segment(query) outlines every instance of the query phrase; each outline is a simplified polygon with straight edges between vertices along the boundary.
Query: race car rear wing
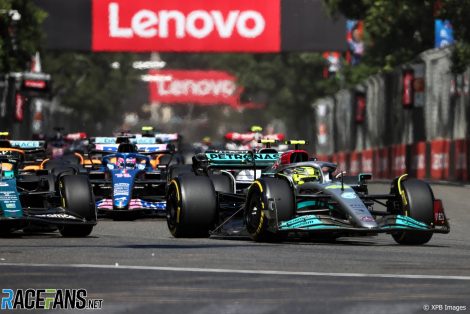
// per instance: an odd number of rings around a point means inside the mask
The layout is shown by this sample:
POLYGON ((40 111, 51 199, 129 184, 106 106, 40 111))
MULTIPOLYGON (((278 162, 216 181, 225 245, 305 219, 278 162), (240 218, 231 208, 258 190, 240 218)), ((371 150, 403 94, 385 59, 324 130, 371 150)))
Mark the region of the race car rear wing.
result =
POLYGON ((7 140, 10 147, 2 147, 5 152, 10 148, 13 150, 20 151, 24 153, 21 160, 24 165, 32 164, 36 164, 38 162, 42 161, 45 157, 46 149, 45 151, 46 142, 42 140, 7 140))
POLYGON ((116 144, 117 138, 118 137, 91 137, 90 139, 90 143, 93 144, 116 144))
MULTIPOLYGON (((144 154, 168 154, 172 153, 171 145, 167 144, 136 144, 137 148, 137 153, 144 154)), ((114 153, 118 152, 119 144, 96 144, 94 149, 90 150, 90 154, 98 154, 102 153, 107 154, 114 153)))
POLYGON ((11 147, 16 148, 18 148, 24 150, 25 152, 30 151, 42 149, 45 149, 46 145, 46 142, 42 140, 10 140, 11 147))
POLYGON ((204 159, 207 163, 207 167, 213 168, 234 169, 263 169, 272 165, 278 160, 280 154, 276 152, 258 152, 258 153, 250 151, 205 151, 207 152, 199 156, 201 161, 204 159))

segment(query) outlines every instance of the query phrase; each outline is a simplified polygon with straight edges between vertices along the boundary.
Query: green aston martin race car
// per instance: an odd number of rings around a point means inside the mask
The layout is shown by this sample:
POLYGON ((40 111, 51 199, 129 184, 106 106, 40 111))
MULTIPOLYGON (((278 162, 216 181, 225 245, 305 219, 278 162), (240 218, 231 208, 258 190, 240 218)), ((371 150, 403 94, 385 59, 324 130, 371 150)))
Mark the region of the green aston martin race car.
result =
POLYGON ((90 234, 97 220, 94 199, 87 175, 80 173, 80 168, 70 164, 57 165, 49 170, 22 170, 22 165, 25 159, 26 151, 22 149, 10 147, 1 147, 0 152, 0 234, 5 235, 17 230, 40 231, 58 230, 63 236, 84 237, 90 234))

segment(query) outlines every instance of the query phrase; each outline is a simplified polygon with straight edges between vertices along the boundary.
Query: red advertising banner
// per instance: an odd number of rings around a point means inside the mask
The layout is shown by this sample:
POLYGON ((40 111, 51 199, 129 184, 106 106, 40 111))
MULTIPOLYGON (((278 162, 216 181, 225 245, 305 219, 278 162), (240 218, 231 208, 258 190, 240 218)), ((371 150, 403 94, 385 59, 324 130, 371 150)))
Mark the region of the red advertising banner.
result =
POLYGON ((138 52, 159 51, 238 52, 280 52, 280 0, 217 0, 189 0, 185 1, 163 0, 156 1, 140 0, 92 0, 92 20, 93 24, 92 45, 92 51, 134 51, 138 52))
POLYGON ((374 162, 373 155, 374 150, 370 149, 362 152, 362 167, 361 172, 366 173, 373 173, 373 163, 374 162))
POLYGON ((455 179, 465 181, 468 179, 467 165, 468 161, 467 156, 468 144, 467 140, 464 139, 454 140, 454 153, 455 175, 455 179))
POLYGON ((392 145, 391 149, 392 171, 392 176, 396 177, 406 173, 406 146, 407 145, 403 144, 392 145))
POLYGON ((436 140, 431 142, 431 179, 446 180, 449 178, 449 160, 450 144, 449 140, 436 140))
POLYGON ((20 93, 16 93, 15 98, 15 120, 18 122, 22 122, 24 118, 24 98, 20 93))
POLYGON ((385 148, 377 149, 374 152, 374 158, 375 170, 374 177, 381 178, 389 178, 390 174, 389 175, 390 171, 389 160, 390 160, 389 153, 389 149, 390 148, 386 147, 385 148))
POLYGON ((346 170, 348 161, 349 154, 345 152, 340 152, 338 153, 337 154, 337 159, 338 169, 341 171, 346 170))
POLYGON ((358 175, 361 171, 361 152, 353 151, 355 152, 351 152, 350 156, 350 160, 349 175, 358 175))
POLYGON ((316 155, 314 153, 314 157, 319 161, 328 161, 330 160, 328 155, 322 155, 324 154, 316 155))
POLYGON ((236 77, 226 72, 220 71, 175 70, 154 70, 149 72, 148 76, 150 92, 150 101, 170 104, 187 103, 191 103, 203 105, 215 105, 226 104, 237 107, 239 103, 239 96, 241 89, 237 88, 236 77))
POLYGON ((426 142, 417 142, 419 143, 412 144, 411 147, 411 171, 410 175, 411 175, 416 178, 422 179, 426 177, 426 142))

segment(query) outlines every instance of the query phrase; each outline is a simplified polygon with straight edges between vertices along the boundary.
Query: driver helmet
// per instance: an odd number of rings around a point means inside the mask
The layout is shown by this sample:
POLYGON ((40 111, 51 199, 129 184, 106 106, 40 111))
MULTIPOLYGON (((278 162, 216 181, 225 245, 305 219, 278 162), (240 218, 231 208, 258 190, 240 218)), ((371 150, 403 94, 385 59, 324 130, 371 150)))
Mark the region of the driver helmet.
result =
POLYGON ((321 177, 320 171, 316 168, 312 166, 301 166, 290 169, 289 170, 290 174, 294 183, 294 184, 299 185, 306 183, 304 182, 315 181, 319 181, 321 177))
POLYGON ((126 158, 125 164, 125 168, 128 169, 135 169, 137 164, 137 162, 136 158, 132 157, 128 157, 130 158, 126 158))
POLYGON ((118 159, 117 157, 116 163, 115 163, 118 168, 124 168, 125 166, 125 162, 124 158, 120 157, 118 159))
POLYGON ((13 163, 1 162, 0 160, 0 178, 13 178, 14 176, 14 165, 13 163))

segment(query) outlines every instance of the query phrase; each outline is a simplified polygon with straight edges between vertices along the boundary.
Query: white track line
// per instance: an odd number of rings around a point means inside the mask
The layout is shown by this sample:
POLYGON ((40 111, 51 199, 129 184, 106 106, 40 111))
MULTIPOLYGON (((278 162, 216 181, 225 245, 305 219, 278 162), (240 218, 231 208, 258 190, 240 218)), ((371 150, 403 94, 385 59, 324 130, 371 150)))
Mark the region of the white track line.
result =
POLYGON ((340 277, 352 277, 375 278, 386 278, 409 279, 427 279, 450 280, 463 280, 468 281, 470 280, 470 276, 456 276, 434 275, 417 275, 395 274, 378 274, 356 273, 341 273, 319 272, 308 272, 265 270, 252 270, 230 269, 208 268, 165 267, 153 266, 104 265, 86 264, 72 264, 68 265, 64 264, 51 264, 7 263, 0 263, 0 267, 3 266, 41 267, 58 268, 92 268, 96 269, 125 270, 138 270, 161 271, 187 272, 210 273, 243 274, 272 275, 306 276, 340 277))

